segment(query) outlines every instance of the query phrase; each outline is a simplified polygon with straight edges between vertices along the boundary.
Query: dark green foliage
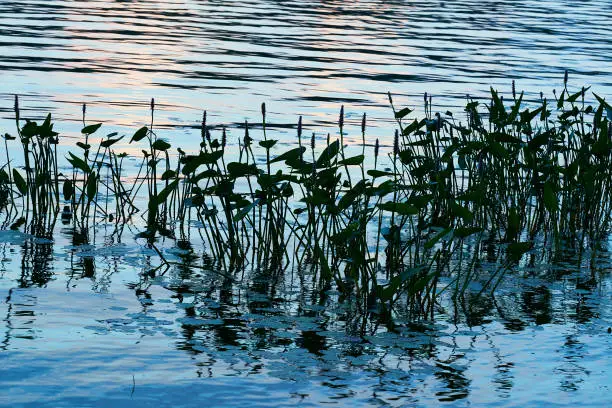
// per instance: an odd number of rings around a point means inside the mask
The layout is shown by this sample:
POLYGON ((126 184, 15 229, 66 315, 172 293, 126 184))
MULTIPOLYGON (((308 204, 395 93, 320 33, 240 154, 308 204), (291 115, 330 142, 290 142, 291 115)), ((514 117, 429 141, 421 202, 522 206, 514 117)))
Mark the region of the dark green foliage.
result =
POLYGON ((417 317, 431 316, 441 280, 459 297, 472 281, 480 281, 484 289, 494 289, 506 272, 523 262, 554 258, 557 251, 567 245, 580 254, 587 250, 595 252, 609 231, 612 208, 612 146, 610 128, 612 108, 603 98, 593 94, 598 105, 587 104, 586 88, 572 93, 566 87, 555 103, 526 101, 523 92, 505 100, 493 88, 489 105, 467 100, 465 124, 450 114, 433 114, 430 97, 425 96, 425 118, 412 118, 413 108, 393 109, 398 131, 384 168, 379 168, 382 153, 378 140, 372 152, 366 152, 365 114, 361 126, 363 144, 361 154, 344 157, 344 108, 339 117, 340 138, 316 149, 314 135, 309 149, 301 145, 302 121, 298 125, 299 146, 279 153, 277 141, 267 138, 264 117, 262 139, 255 144, 245 124, 245 137, 230 157, 226 131, 216 140, 203 120, 200 150, 188 154, 156 136, 152 124, 136 130, 129 143, 146 142, 139 176, 129 184, 122 177, 122 161, 127 156, 113 151, 123 138, 110 133, 93 151, 87 138, 102 126, 83 124, 84 141, 77 142, 78 154, 69 153, 66 159, 73 168, 67 176, 58 171, 56 150, 57 138, 49 115, 41 126, 27 120, 18 134, 24 150, 25 170, 11 169, 8 163, 0 168, 0 210, 7 214, 5 226, 25 229, 37 235, 50 236, 61 204, 69 206, 74 226, 85 227, 100 218, 119 224, 135 223, 131 216, 141 211, 145 230, 137 235, 154 248, 159 237, 172 238, 195 222, 209 254, 219 267, 232 271, 244 268, 280 270, 292 265, 312 267, 321 291, 334 286, 343 296, 356 298, 364 310, 390 311, 402 304, 417 317), (494 256, 503 268, 493 271, 481 267, 484 256, 494 256), (111 204, 99 198, 103 190, 115 198, 111 204), (140 211, 133 202, 144 195, 146 206, 140 211), (365 166, 367 154, 375 156, 373 169, 365 166), (498 251, 484 250, 493 244, 498 251))

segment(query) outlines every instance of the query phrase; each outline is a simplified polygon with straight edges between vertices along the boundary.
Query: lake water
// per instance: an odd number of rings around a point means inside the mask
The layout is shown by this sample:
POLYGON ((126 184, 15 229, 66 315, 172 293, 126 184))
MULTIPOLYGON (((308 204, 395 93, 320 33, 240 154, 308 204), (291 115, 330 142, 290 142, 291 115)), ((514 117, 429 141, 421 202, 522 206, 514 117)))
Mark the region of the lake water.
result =
POLYGON ((12 131, 13 94, 21 94, 24 117, 41 117, 50 111, 61 123, 60 128, 66 135, 79 134, 82 102, 88 103, 89 120, 117 126, 119 131, 136 128, 147 122, 150 98, 156 98, 158 125, 173 131, 165 134, 168 138, 186 140, 200 122, 201 110, 209 110, 209 124, 260 123, 260 103, 267 102, 270 124, 294 125, 302 114, 306 128, 327 133, 325 126, 335 122, 341 104, 345 104, 349 122, 358 125, 362 112, 368 112, 371 137, 389 137, 391 116, 386 91, 396 94, 396 103, 421 109, 423 92, 434 95, 435 108, 442 111, 464 105, 465 95, 485 96, 491 86, 509 94, 512 80, 533 99, 542 91, 551 99, 553 89, 561 89, 564 70, 568 69, 572 86, 591 85, 598 94, 612 95, 612 1, 360 1, 272 1, 250 0, 238 2, 169 0, 105 1, 4 1, 0 6, 0 70, 0 114, 2 131, 12 131))
MULTIPOLYGON (((612 333, 612 283, 610 256, 605 251, 592 268, 586 261, 568 260, 565 264, 516 270, 495 297, 468 296, 457 303, 443 297, 435 321, 413 324, 399 318, 394 332, 352 316, 349 306, 311 292, 307 271, 290 271, 280 278, 251 272, 232 283, 215 271, 174 267, 150 280, 143 276, 157 262, 156 254, 134 240, 128 231, 120 241, 101 225, 86 246, 70 229, 59 228, 52 243, 33 240, 17 232, 0 231, 0 407, 179 406, 439 406, 612 406, 612 333)), ((434 95, 434 109, 460 112, 466 94, 485 97, 490 85, 508 93, 513 78, 532 100, 562 87, 564 69, 568 69, 572 86, 592 85, 597 94, 612 96, 612 1, 445 1, 317 1, 39 1, 4 1, 0 6, 0 132, 14 132, 13 95, 19 93, 23 117, 39 118, 51 111, 68 147, 80 133, 81 103, 87 103, 88 121, 104 121, 106 130, 130 133, 149 121, 149 100, 155 97, 157 128, 176 145, 192 147, 203 108, 209 111, 209 124, 228 124, 234 131, 245 119, 258 124, 261 101, 267 103, 270 121, 284 144, 295 143, 293 126, 303 114, 306 128, 321 134, 333 131, 341 103, 346 107, 349 137, 358 134, 361 113, 368 112, 369 138, 380 137, 388 144, 394 129, 386 92, 394 92, 396 102, 421 109, 423 91, 434 95)), ((201 247, 190 252, 167 241, 164 256, 188 263, 201 257, 201 247)))

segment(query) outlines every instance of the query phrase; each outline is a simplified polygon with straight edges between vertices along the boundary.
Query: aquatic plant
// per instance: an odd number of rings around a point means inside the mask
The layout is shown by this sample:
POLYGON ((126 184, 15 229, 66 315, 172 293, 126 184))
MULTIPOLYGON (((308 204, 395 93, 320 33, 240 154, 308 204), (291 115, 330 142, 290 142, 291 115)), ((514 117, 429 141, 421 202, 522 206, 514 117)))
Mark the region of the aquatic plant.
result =
POLYGON ((542 96, 539 101, 524 102, 524 93, 516 94, 515 86, 508 102, 493 89, 486 105, 468 96, 463 123, 450 112, 434 113, 430 95, 424 94, 425 118, 414 118, 412 108, 397 109, 390 93, 388 98, 397 124, 391 149, 383 153, 379 141, 368 144, 366 114, 361 120, 362 154, 346 157, 344 106, 338 118, 338 140, 328 134, 322 145, 313 132, 309 145, 304 141, 302 117, 297 122, 296 146, 278 155, 275 139, 269 138, 265 103, 261 108, 261 139, 256 141, 247 122, 231 162, 225 127, 214 137, 203 113, 199 151, 189 154, 157 136, 154 127, 155 102, 151 100, 151 121, 133 134, 129 143, 144 143, 139 172, 131 183, 122 177, 125 154, 112 149, 123 137, 111 132, 92 150, 91 136, 100 132, 101 124, 87 124, 83 105, 83 141, 76 142, 79 151, 66 157, 72 168, 71 175, 59 172, 57 150, 58 139, 49 114, 43 124, 21 119, 17 97, 14 105, 18 136, 4 135, 7 160, 0 168, 0 209, 4 217, 4 228, 21 228, 35 236, 50 237, 61 209, 62 221, 85 233, 93 222, 105 221, 116 226, 119 235, 124 225, 138 225, 136 214, 144 221, 138 236, 160 255, 160 264, 150 275, 171 264, 157 247, 158 239, 165 238, 187 242, 192 230, 200 236, 214 267, 230 275, 246 268, 279 273, 288 267, 311 268, 321 293, 333 287, 344 297, 354 298, 360 311, 390 316, 392 309, 402 306, 416 317, 432 316, 440 290, 449 290, 460 297, 472 283, 479 282, 481 291, 494 290, 507 272, 520 263, 553 262, 562 248, 595 256, 599 243, 606 238, 610 227, 612 174, 611 105, 585 87, 571 93, 566 80, 560 94, 552 102, 542 96), (16 169, 8 158, 8 143, 16 139, 21 142, 25 166, 16 169), (366 154, 374 155, 374 168, 365 167, 366 154), (597 104, 587 103, 592 94, 597 104))

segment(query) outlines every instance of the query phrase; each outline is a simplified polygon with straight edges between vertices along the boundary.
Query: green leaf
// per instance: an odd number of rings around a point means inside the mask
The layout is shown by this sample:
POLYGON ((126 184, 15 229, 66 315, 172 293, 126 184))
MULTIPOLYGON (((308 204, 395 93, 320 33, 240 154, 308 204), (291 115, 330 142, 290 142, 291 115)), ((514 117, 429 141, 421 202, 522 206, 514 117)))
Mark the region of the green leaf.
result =
POLYGON ((160 191, 154 199, 155 205, 159 205, 165 202, 168 198, 172 191, 177 188, 179 180, 174 180, 174 181, 168 184, 164 189, 160 191))
POLYGON ((277 140, 263 140, 265 141, 260 141, 259 144, 260 146, 265 148, 268 149, 272 148, 277 142, 277 140))
POLYGON ((377 205, 381 210, 393 212, 402 215, 409 216, 418 214, 419 212, 418 208, 411 205, 407 203, 388 202, 377 205))
POLYGON ((452 229, 450 228, 445 228, 436 234, 424 244, 424 249, 430 249, 434 247, 441 239, 452 231, 452 229))
POLYGON ((13 169, 13 179, 20 194, 25 195, 27 194, 27 184, 25 180, 17 170, 18 169, 13 169))
POLYGON ((146 137, 148 133, 148 128, 149 127, 143 126, 135 132, 130 141, 130 143, 139 141, 146 137))
POLYGON ((241 221, 244 218, 258 205, 259 201, 260 200, 255 200, 255 202, 249 204, 241 208, 236 214, 233 218, 235 222, 241 221))
POLYGON ((585 92, 590 89, 590 85, 589 87, 582 89, 579 91, 573 94, 567 98, 567 102, 573 103, 574 102, 581 96, 583 95, 583 92, 585 92))
POLYGON ((339 142, 337 139, 324 149, 316 163, 317 168, 326 167, 330 166, 332 161, 338 153, 340 148, 339 142))
POLYGON ((450 206, 453 214, 463 219, 463 221, 468 223, 472 222, 473 219, 473 215, 471 211, 465 207, 462 206, 454 202, 451 202, 450 206))
POLYGON ((333 275, 330 267, 324 253, 319 246, 315 246, 314 254, 318 261, 321 268, 321 279, 328 283, 332 279, 333 275))
POLYGON ((270 163, 274 163, 282 161, 286 161, 290 160, 293 161, 298 160, 303 156, 301 155, 305 152, 306 148, 302 146, 303 147, 296 148, 283 153, 270 161, 270 163))
POLYGON ((394 176, 395 174, 396 173, 382 171, 378 170, 368 170, 367 173, 370 176, 374 178, 382 177, 387 176, 394 176))
POLYGON ((202 152, 196 156, 187 156, 182 159, 184 165, 181 172, 185 175, 188 175, 194 172, 199 166, 207 164, 213 164, 217 162, 223 155, 223 150, 218 150, 211 152, 202 152))
POLYGON ((100 146, 104 148, 107 148, 111 146, 122 139, 123 139, 124 136, 121 136, 121 137, 113 139, 110 138, 100 143, 100 146))
POLYGON ((394 114, 396 119, 401 119, 410 114, 413 110, 412 110, 408 108, 404 108, 394 114))
POLYGON ((347 158, 338 162, 338 165, 343 165, 347 166, 356 165, 360 165, 363 163, 364 159, 364 155, 359 155, 353 157, 347 158))
POLYGON ((544 185, 544 204, 546 209, 550 212, 556 212, 558 209, 558 199, 556 190, 554 185, 551 181, 546 181, 544 185))
POLYGON ((74 190, 73 184, 71 180, 65 180, 63 184, 63 191, 64 199, 67 201, 71 200, 74 190))
POLYGON ((239 162, 232 162, 227 165, 227 169, 230 177, 235 178, 243 177, 248 176, 255 176, 259 174, 259 170, 255 164, 247 164, 239 162))
POLYGON ((173 170, 167 170, 162 174, 161 179, 164 180, 168 180, 172 179, 176 177, 176 172, 173 170))
POLYGON ((86 188, 86 192, 88 199, 89 203, 90 202, 94 201, 95 198, 97 193, 97 177, 95 172, 91 172, 87 180, 86 188))
POLYGON ((519 261, 523 254, 527 253, 529 251, 533 248, 533 242, 518 242, 516 243, 512 243, 508 245, 507 252, 509 260, 514 261, 519 261))
POLYGON ((70 152, 69 153, 70 157, 66 159, 71 163, 74 168, 82 170, 85 173, 89 173, 91 170, 85 161, 79 158, 70 152))
POLYGON ((97 123, 99 124, 89 125, 84 127, 81 131, 82 134, 85 134, 90 135, 96 132, 102 125, 102 123, 97 123))
POLYGON ((153 150, 164 151, 168 150, 171 146, 169 143, 162 139, 158 139, 152 145, 153 150))
POLYGON ((465 238, 469 236, 483 231, 483 228, 479 227, 459 227, 454 230, 454 236, 460 238, 465 238))
POLYGON ((402 134, 403 136, 407 136, 419 130, 425 123, 425 119, 421 120, 420 122, 415 119, 411 124, 403 129, 402 134))

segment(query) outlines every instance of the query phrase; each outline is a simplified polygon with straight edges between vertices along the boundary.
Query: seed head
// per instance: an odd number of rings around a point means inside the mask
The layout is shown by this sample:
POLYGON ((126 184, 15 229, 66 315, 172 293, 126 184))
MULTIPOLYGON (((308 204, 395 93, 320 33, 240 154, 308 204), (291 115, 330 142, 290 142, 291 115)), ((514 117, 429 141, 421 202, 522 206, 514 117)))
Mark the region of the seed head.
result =
POLYGON ((265 103, 262 103, 261 106, 261 111, 263 119, 263 122, 265 122, 266 118, 266 107, 265 103))
POLYGON ((302 133, 302 116, 300 116, 298 120, 297 131, 298 139, 301 139, 302 133))
POLYGON ((153 111, 155 107, 155 103, 154 98, 151 98, 151 104, 150 102, 151 110, 152 111, 153 111))
POLYGON ((362 134, 365 133, 366 125, 366 114, 365 111, 362 117, 361 128, 362 134))
POLYGON ((248 123, 249 122, 245 120, 245 127, 244 142, 245 146, 250 146, 252 140, 249 135, 248 123))
POLYGON ((207 113, 205 109, 203 112, 202 118, 201 131, 201 136, 204 141, 206 134, 206 127, 207 113))
POLYGON ((568 71, 566 68, 564 76, 564 85, 567 85, 568 81, 568 71))
POLYGON ((341 108, 339 116, 339 121, 338 121, 340 129, 341 128, 342 128, 344 124, 344 105, 342 105, 341 108))
POLYGON ((14 98, 14 109, 17 121, 18 119, 19 121, 20 113, 19 106, 19 102, 18 95, 15 95, 14 98))
POLYGON ((388 91, 388 99, 390 104, 393 105, 392 97, 390 91, 388 91))
POLYGON ((513 80, 512 83, 512 91, 513 99, 516 99, 516 95, 515 80, 513 80))
POLYGON ((374 150, 374 154, 375 158, 378 157, 379 153, 379 140, 377 137, 375 144, 374 150))
POLYGON ((221 144, 223 148, 226 146, 227 137, 226 133, 226 129, 224 126, 222 132, 221 144))
POLYGON ((313 131, 311 138, 311 149, 314 150, 315 148, 315 134, 313 131))

